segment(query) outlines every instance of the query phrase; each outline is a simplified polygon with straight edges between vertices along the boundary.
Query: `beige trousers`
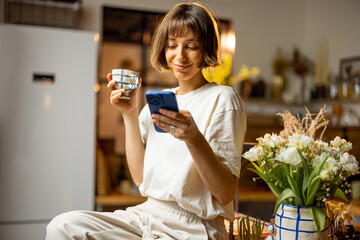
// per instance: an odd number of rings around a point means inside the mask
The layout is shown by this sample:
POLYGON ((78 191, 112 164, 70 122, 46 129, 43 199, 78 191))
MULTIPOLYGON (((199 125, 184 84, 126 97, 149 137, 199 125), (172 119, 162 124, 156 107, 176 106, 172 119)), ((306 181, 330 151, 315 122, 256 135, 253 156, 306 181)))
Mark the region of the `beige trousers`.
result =
POLYGON ((199 240, 218 239, 223 240, 227 239, 227 233, 224 226, 224 221, 222 217, 211 220, 207 220, 199 217, 194 214, 183 209, 174 202, 166 202, 150 199, 144 203, 134 207, 130 207, 125 210, 120 210, 113 212, 75 211, 62 214, 54 218, 47 226, 47 231, 46 240, 64 240, 70 239, 83 240, 87 239, 92 240, 107 240, 124 239, 128 240, 147 239, 173 239, 180 240, 184 239, 195 240, 199 240))

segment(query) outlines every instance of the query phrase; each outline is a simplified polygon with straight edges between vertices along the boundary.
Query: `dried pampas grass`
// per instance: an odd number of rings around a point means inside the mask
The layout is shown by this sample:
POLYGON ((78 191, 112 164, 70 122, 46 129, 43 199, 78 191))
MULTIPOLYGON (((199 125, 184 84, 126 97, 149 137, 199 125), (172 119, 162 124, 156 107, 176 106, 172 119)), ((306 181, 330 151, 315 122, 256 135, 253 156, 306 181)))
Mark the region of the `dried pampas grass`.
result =
POLYGON ((317 140, 315 137, 316 131, 321 128, 323 128, 320 136, 318 140, 321 140, 329 122, 324 116, 326 105, 316 114, 311 114, 305 106, 307 113, 302 120, 299 115, 295 116, 286 110, 282 113, 277 113, 278 116, 282 117, 284 128, 280 133, 280 137, 286 138, 294 134, 302 134, 308 136, 314 140, 317 140), (315 116, 315 118, 312 117, 315 116))

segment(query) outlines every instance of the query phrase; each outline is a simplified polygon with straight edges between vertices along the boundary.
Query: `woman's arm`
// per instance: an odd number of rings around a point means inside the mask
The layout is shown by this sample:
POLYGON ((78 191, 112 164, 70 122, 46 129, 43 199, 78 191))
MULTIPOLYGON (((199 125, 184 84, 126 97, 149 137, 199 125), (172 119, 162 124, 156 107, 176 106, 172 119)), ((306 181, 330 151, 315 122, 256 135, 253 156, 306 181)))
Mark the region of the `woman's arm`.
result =
POLYGON ((143 170, 145 149, 144 145, 142 141, 140 131, 138 117, 137 98, 137 94, 139 89, 141 85, 141 79, 139 79, 139 86, 134 90, 130 94, 130 99, 128 100, 118 99, 124 93, 124 89, 117 90, 116 91, 114 87, 116 83, 112 78, 110 72, 107 77, 109 82, 107 86, 112 91, 110 97, 110 101, 113 106, 122 113, 124 121, 125 127, 125 141, 126 157, 130 172, 134 182, 139 188, 143 180, 143 170))
POLYGON ((237 185, 238 177, 234 176, 228 167, 221 162, 217 157, 209 144, 197 127, 190 113, 186 111, 175 112, 162 109, 159 112, 164 115, 154 114, 152 115, 153 121, 157 125, 177 138, 184 141, 195 163, 198 172, 204 184, 221 205, 225 205, 233 200, 237 185), (175 131, 170 131, 170 126, 176 126, 175 131))
POLYGON ((138 115, 137 111, 133 111, 122 115, 123 116, 125 127, 125 143, 126 155, 127 161, 131 175, 135 184, 139 187, 143 180, 143 171, 144 161, 145 149, 141 137, 138 120, 138 115))
POLYGON ((238 177, 234 176, 231 172, 229 168, 220 161, 216 156, 212 149, 203 135, 199 131, 197 136, 193 138, 186 140, 185 142, 191 154, 196 166, 198 172, 202 180, 206 186, 219 203, 219 204, 224 205, 232 201, 234 198, 238 181, 238 177))

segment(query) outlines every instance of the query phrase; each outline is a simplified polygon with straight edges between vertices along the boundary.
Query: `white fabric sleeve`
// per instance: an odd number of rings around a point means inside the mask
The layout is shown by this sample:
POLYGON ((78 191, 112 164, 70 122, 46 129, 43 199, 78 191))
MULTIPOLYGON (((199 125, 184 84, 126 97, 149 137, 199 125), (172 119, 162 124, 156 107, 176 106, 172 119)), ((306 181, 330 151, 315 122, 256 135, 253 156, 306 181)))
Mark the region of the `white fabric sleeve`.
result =
POLYGON ((217 157, 229 168, 233 175, 239 177, 241 168, 241 159, 244 137, 246 129, 246 117, 245 112, 238 110, 227 110, 213 116, 205 136, 217 157))
POLYGON ((150 128, 152 123, 150 111, 148 105, 146 104, 141 111, 139 115, 139 123, 140 131, 143 143, 146 144, 147 141, 149 126, 150 128))

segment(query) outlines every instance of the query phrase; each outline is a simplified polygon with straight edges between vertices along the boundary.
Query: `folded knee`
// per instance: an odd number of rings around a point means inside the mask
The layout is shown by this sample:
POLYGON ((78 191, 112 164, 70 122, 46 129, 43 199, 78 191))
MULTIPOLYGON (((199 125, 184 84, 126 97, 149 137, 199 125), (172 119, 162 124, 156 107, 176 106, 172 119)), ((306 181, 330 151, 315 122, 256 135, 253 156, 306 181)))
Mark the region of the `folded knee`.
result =
POLYGON ((73 212, 69 212, 63 213, 53 218, 47 226, 46 231, 46 239, 68 239, 66 238, 60 238, 61 235, 61 237, 70 236, 69 227, 75 224, 76 226, 76 222, 78 222, 81 217, 81 212, 77 211, 71 211, 73 212), (53 238, 56 237, 58 238, 53 238))

